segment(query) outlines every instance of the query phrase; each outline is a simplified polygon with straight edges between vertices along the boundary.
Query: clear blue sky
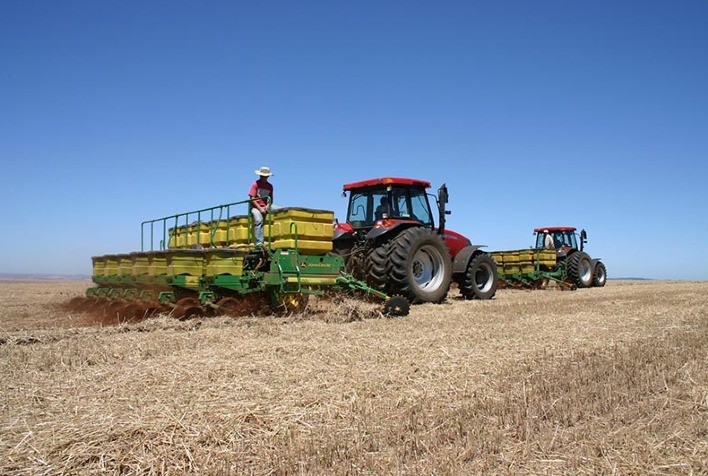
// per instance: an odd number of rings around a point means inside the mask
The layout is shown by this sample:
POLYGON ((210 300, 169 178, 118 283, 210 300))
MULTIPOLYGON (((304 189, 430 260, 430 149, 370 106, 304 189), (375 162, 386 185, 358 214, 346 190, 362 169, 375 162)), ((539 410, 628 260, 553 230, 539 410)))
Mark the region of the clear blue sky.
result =
POLYGON ((141 220, 242 199, 261 164, 272 166, 278 205, 333 209, 342 218, 347 204, 340 191, 344 182, 386 175, 411 176, 449 185, 452 214, 448 226, 493 249, 528 247, 534 226, 565 224, 587 227, 590 253, 606 260, 609 275, 708 280, 708 1, 509 1, 411 2, 53 1, 3 0, 0 4, 0 216, 5 230, 0 236, 0 273, 90 273, 90 255, 138 250, 141 220))

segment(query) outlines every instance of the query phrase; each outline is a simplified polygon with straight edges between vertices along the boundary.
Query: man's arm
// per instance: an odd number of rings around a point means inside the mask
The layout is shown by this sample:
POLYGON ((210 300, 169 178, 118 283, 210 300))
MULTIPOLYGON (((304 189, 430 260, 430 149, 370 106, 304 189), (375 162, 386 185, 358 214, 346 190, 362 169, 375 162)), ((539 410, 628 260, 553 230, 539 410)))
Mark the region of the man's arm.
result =
POLYGON ((258 186, 256 181, 251 186, 249 193, 249 197, 252 199, 258 199, 251 202, 254 207, 259 210, 262 214, 266 214, 268 210, 267 204, 263 206, 260 202, 264 200, 258 198, 258 186))

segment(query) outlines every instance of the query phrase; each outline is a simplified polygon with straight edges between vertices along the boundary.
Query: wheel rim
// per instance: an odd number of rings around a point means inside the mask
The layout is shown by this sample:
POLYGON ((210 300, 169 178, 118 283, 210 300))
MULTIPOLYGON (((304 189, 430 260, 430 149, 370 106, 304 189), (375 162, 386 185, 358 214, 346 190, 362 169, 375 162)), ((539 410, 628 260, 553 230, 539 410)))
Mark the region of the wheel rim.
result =
POLYGON ((592 278, 592 268, 591 263, 587 260, 580 260, 579 266, 578 273, 582 282, 587 283, 591 282, 592 278))
POLYGON ((475 277, 474 281, 476 286, 480 292, 485 293, 489 291, 492 288, 494 280, 492 267, 486 263, 482 263, 478 268, 475 273, 475 277))
POLYGON ((424 245, 415 254, 412 261, 412 272, 415 283, 419 289, 428 292, 432 292, 439 288, 444 279, 443 266, 443 258, 438 249, 430 245, 424 245))
POLYGON ((600 284, 604 284, 606 280, 606 274, 604 269, 603 268, 599 268, 598 271, 598 283, 600 284))

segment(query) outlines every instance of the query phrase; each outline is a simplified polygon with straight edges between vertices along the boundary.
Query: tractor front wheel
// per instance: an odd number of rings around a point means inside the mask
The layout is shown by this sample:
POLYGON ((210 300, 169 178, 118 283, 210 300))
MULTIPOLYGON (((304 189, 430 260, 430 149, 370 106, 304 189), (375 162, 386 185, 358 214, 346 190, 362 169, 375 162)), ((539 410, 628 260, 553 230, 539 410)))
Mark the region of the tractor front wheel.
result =
POLYGON ((604 287, 606 283, 607 277, 606 268, 604 264, 600 261, 598 261, 595 266, 593 277, 592 285, 595 287, 604 287))
POLYGON ((465 299, 491 299, 496 293, 498 279, 497 276, 496 262, 487 254, 479 254, 472 259, 469 263, 466 271, 459 283, 460 292, 465 299))
POLYGON ((570 282, 574 284, 579 288, 586 288, 592 286, 593 276, 593 269, 591 259, 587 253, 581 251, 577 251, 566 258, 567 264, 567 276, 570 282))
POLYGON ((388 255, 390 262, 390 273, 388 279, 388 294, 399 294, 405 297, 412 303, 432 302, 438 303, 444 300, 449 290, 451 279, 451 259, 447 247, 441 237, 429 229, 421 227, 414 227, 402 231, 390 244, 390 250, 388 255))

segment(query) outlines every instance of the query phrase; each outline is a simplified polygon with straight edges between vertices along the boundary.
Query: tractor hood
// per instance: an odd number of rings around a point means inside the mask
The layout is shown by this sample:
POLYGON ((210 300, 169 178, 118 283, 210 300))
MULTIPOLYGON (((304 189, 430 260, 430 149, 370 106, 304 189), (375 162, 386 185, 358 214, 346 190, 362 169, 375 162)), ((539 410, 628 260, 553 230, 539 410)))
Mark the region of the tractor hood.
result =
POLYGON ((463 235, 458 233, 451 230, 445 229, 443 236, 443 238, 453 257, 456 256, 459 251, 465 247, 471 245, 471 241, 463 235))

